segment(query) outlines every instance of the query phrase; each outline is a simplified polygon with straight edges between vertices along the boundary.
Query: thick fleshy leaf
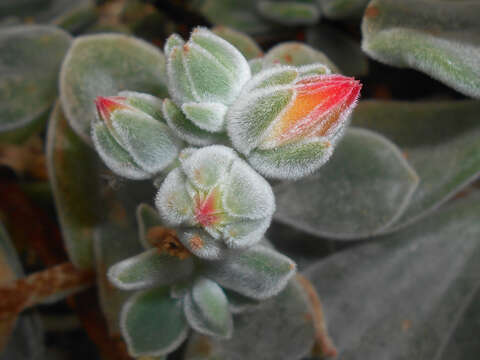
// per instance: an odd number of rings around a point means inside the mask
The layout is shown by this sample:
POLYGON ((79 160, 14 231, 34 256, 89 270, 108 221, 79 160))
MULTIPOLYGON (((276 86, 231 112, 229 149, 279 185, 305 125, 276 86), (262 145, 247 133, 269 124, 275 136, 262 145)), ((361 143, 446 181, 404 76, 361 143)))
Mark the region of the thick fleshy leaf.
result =
POLYGON ((13 141, 20 141, 28 137, 33 131, 37 130, 42 126, 45 116, 57 95, 57 82, 60 65, 71 42, 71 37, 63 31, 53 26, 36 26, 20 26, 6 27, 0 31, 0 127, 1 139, 13 141))
POLYGON ((278 210, 275 215, 275 219, 315 235, 347 240, 365 237, 382 231, 400 217, 408 204, 418 183, 418 178, 415 172, 405 160, 397 147, 392 143, 380 135, 366 130, 350 128, 336 149, 330 161, 319 170, 316 174, 293 183, 279 184, 275 189, 278 210))
POLYGON ((480 23, 477 18, 480 11, 480 3, 473 1, 449 1, 405 0, 400 2, 396 0, 372 0, 366 10, 362 26, 362 49, 375 59, 391 65, 402 67, 409 67, 423 72, 468 96, 480 98, 480 23))
POLYGON ((280 179, 298 179, 310 174, 327 162, 333 152, 333 146, 329 141, 323 138, 317 138, 297 143, 289 144, 272 149, 265 150, 259 149, 252 152, 248 157, 249 163, 258 171, 266 177, 280 179))
POLYGON ((181 143, 170 130, 168 126, 158 120, 151 117, 144 113, 140 113, 128 110, 116 110, 111 117, 112 126, 115 132, 122 141, 122 144, 135 161, 143 170, 153 174, 157 173, 163 170, 175 160, 181 147, 181 143))
POLYGON ((196 331, 206 335, 228 339, 232 336, 233 330, 233 323, 232 316, 229 310, 227 298, 221 287, 211 280, 204 278, 198 278, 192 289, 184 298, 184 309, 185 315, 191 327, 196 331))
POLYGON ((306 40, 309 45, 325 53, 338 67, 343 74, 351 76, 357 76, 366 75, 368 71, 368 61, 366 56, 361 49, 360 44, 348 35, 333 27, 324 24, 320 24, 314 27, 309 27, 306 32, 306 40))
POLYGON ((187 191, 186 184, 187 180, 186 176, 182 173, 181 169, 178 168, 173 170, 168 174, 161 187, 156 197, 155 202, 165 221, 171 225, 178 225, 187 220, 191 219, 193 215, 193 203, 187 191))
POLYGON ((216 26, 211 31, 217 35, 221 37, 233 45, 241 52, 244 57, 248 60, 262 56, 263 53, 261 49, 254 39, 247 35, 234 29, 222 26, 216 26))
POLYGON ((275 210, 275 202, 273 192, 267 182, 261 177, 246 163, 242 161, 234 161, 229 170, 225 188, 226 192, 223 198, 223 204, 225 209, 230 215, 250 219, 260 219, 264 218, 266 214, 272 214, 275 210))
POLYGON ((205 263, 205 275, 218 283, 223 287, 234 291, 245 296, 256 299, 265 299, 274 296, 284 289, 288 282, 295 272, 296 267, 294 262, 288 258, 274 250, 261 245, 257 245, 239 253, 235 253, 223 260, 205 263))
POLYGON ((150 178, 152 175, 135 163, 135 161, 131 155, 117 143, 116 139, 110 134, 110 131, 105 123, 99 122, 92 124, 92 140, 99 156, 110 169, 115 173, 125 178, 138 180, 150 178))
POLYGON ((72 131, 63 114, 58 103, 53 112, 49 122, 47 145, 47 161, 49 174, 62 232, 63 240, 71 261, 80 268, 89 268, 93 266, 93 229, 102 220, 104 211, 100 197, 100 177, 92 175, 98 173, 101 165, 97 154, 82 142, 80 138, 72 131))
POLYGON ((271 1, 259 1, 258 8, 259 12, 266 18, 273 21, 278 22, 284 25, 308 25, 316 23, 320 17, 320 12, 318 7, 314 1, 310 3, 306 2, 287 1, 283 2, 271 1))
POLYGON ((332 19, 361 18, 362 15, 367 4, 369 0, 318 0, 321 7, 322 13, 326 17, 332 19))
POLYGON ((306 274, 315 286, 321 298, 329 323, 330 333, 339 351, 339 358, 347 360, 357 360, 360 353, 364 359, 407 360, 421 360, 425 359, 458 360, 476 359, 480 349, 478 340, 480 304, 479 297, 480 275, 480 195, 477 191, 467 197, 449 204, 417 224, 388 236, 380 237, 377 241, 344 251, 317 263, 306 270, 306 274))
POLYGON ((122 326, 122 333, 127 343, 130 354, 137 357, 142 356, 158 356, 167 354, 177 348, 186 339, 188 331, 188 326, 183 313, 182 303, 181 301, 170 297, 168 288, 157 288, 137 293, 128 300, 123 309, 121 322, 122 326))
POLYGON ((480 111, 480 101, 422 102, 418 103, 402 102, 380 102, 368 101, 360 104, 352 118, 353 124, 380 132, 400 146, 408 161, 418 174, 420 181, 404 214, 392 227, 395 228, 406 224, 434 209, 480 175, 480 125, 478 119, 478 115, 480 111))
POLYGON ((158 249, 153 248, 133 257, 123 260, 111 267, 108 272, 109 280, 116 286, 121 289, 128 290, 136 290, 149 288, 155 286, 159 286, 168 285, 186 278, 192 274, 194 266, 192 258, 183 259, 165 254, 159 254, 158 249))
POLYGON ((222 130, 224 126, 224 118, 227 108, 225 105, 218 103, 186 103, 182 105, 182 109, 184 113, 188 120, 192 121, 195 125, 201 129, 211 132, 218 132, 222 130))
POLYGON ((182 111, 169 99, 164 99, 163 114, 168 124, 175 134, 180 138, 191 144, 199 146, 203 146, 215 143, 221 142, 223 138, 222 136, 202 129, 186 118, 182 111))
POLYGON ((340 72, 336 65, 322 52, 311 47, 305 44, 298 42, 284 42, 273 47, 265 54, 264 61, 264 67, 271 67, 280 64, 296 66, 308 65, 316 63, 320 63, 328 67, 334 73, 340 73, 340 72))
POLYGON ((185 356, 185 360, 229 360, 233 359, 252 360, 297 360, 308 354, 314 342, 314 328, 311 320, 312 316, 307 296, 304 291, 296 281, 292 280, 282 293, 271 299, 264 302, 253 311, 234 316, 235 331, 231 340, 218 340, 209 338, 202 335, 194 335, 189 342, 185 356))
POLYGON ((165 60, 163 54, 156 48, 141 40, 118 34, 102 34, 96 35, 83 36, 76 39, 69 50, 61 68, 60 81, 60 97, 63 108, 70 124, 77 134, 85 140, 89 142, 90 134, 90 125, 95 118, 95 106, 94 101, 97 96, 110 96, 117 95, 119 91, 124 90, 143 92, 159 97, 167 96, 165 82, 165 60))

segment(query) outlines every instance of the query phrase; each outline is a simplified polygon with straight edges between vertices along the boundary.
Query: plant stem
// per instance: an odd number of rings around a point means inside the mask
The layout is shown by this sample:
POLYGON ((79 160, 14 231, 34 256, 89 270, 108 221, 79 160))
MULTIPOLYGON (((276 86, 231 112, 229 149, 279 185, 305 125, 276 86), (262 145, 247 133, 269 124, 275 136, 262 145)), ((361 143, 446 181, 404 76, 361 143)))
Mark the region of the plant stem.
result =
POLYGON ((56 300, 83 290, 94 283, 94 275, 92 271, 77 270, 72 263, 64 263, 33 274, 0 287, 0 320, 4 320, 15 317, 25 309, 34 305, 50 300, 56 300))
POLYGON ((296 274, 297 279, 306 292, 312 305, 314 326, 316 335, 315 338, 315 343, 312 352, 313 355, 323 357, 333 357, 337 356, 337 350, 328 334, 322 305, 318 295, 315 289, 309 280, 301 274, 296 274))

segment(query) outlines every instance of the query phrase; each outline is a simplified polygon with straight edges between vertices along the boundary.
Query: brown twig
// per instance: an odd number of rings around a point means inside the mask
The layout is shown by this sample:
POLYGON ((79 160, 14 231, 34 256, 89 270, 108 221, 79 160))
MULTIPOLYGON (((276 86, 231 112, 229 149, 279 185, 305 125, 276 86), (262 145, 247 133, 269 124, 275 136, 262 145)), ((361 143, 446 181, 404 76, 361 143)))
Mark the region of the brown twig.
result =
POLYGON ((297 274, 297 279, 307 293, 313 310, 313 318, 316 337, 314 347, 312 351, 313 355, 324 357, 337 357, 337 350, 328 334, 326 323, 321 302, 317 293, 310 281, 301 274, 297 274))
POLYGON ((22 311, 27 308, 42 302, 55 295, 70 294, 84 289, 94 283, 94 275, 91 271, 77 270, 72 263, 64 263, 33 274, 0 287, 0 320, 7 320, 15 317, 22 311))

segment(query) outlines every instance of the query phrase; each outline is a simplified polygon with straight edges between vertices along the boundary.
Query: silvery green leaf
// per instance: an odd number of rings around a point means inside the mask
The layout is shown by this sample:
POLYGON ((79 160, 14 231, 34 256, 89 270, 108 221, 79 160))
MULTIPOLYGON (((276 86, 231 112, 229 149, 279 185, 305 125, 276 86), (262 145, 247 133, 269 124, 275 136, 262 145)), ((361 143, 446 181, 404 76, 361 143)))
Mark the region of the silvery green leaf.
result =
POLYGON ((185 360, 229 360, 233 359, 252 360, 299 360, 309 353, 314 341, 314 330, 311 318, 311 311, 307 296, 299 284, 292 279, 283 291, 271 299, 263 302, 253 311, 245 312, 234 317, 234 336, 229 340, 219 340, 206 337, 195 333, 190 340, 186 351, 185 360))
POLYGON ((165 99, 163 106, 163 113, 167 123, 174 133, 180 138, 193 145, 202 146, 220 142, 224 139, 224 136, 201 129, 192 122, 186 118, 185 114, 169 99, 165 99))
POLYGON ((351 76, 357 76, 366 75, 368 71, 368 59, 361 49, 360 44, 348 35, 333 27, 324 24, 320 24, 313 27, 309 27, 306 31, 306 40, 309 45, 325 53, 338 67, 343 74, 351 76))
POLYGON ((392 227, 386 231, 405 225, 433 210, 455 194, 465 186, 477 178, 480 172, 480 125, 478 121, 478 116, 480 109, 480 101, 472 101, 418 102, 368 101, 359 105, 352 118, 353 125, 369 128, 381 133, 396 143, 403 151, 408 161, 418 174, 420 181, 404 213, 392 227))
POLYGON ((59 67, 71 42, 71 37, 65 32, 54 26, 27 25, 2 28, 0 32, 0 127, 1 139, 16 142, 24 140, 33 132, 41 128, 44 123, 45 117, 57 95, 57 84, 59 67))
POLYGON ((296 143, 284 145, 273 149, 262 150, 258 149, 250 153, 248 160, 251 165, 258 171, 265 176, 270 178, 285 179, 297 179, 306 176, 310 174, 326 163, 333 153, 333 147, 331 143, 324 138, 316 138, 296 143))
POLYGON ((119 110, 113 112, 111 118, 112 127, 117 135, 121 138, 123 147, 131 156, 137 165, 143 170, 151 174, 155 174, 163 170, 175 160, 181 147, 181 143, 170 130, 167 125, 149 116, 145 113, 141 113, 129 110, 119 110))
POLYGON ((284 25, 310 25, 316 23, 320 17, 320 12, 318 6, 314 2, 284 1, 280 2, 276 1, 265 1, 263 0, 259 2, 258 7, 259 12, 266 18, 272 21, 280 23, 284 25))
POLYGON ((163 116, 163 100, 157 97, 144 93, 126 90, 118 92, 118 96, 126 98, 125 103, 148 114, 153 118, 162 122, 166 122, 163 116))
POLYGON ((116 140, 111 134, 105 123, 100 122, 92 123, 92 141, 98 154, 105 164, 115 173, 125 178, 139 180, 151 178, 152 174, 144 170, 137 164, 133 158, 116 140))
POLYGON ((205 276, 210 278, 225 288, 232 290, 250 298, 262 300, 274 296, 284 289, 288 282, 295 272, 296 267, 294 263, 288 258, 274 250, 261 245, 257 245, 238 253, 233 253, 228 257, 220 261, 214 261, 205 263, 205 276))
POLYGON ((334 73, 340 73, 340 71, 336 65, 321 51, 323 49, 315 49, 308 45, 299 42, 295 42, 284 42, 271 48, 264 56, 264 68, 272 67, 280 64, 296 66, 308 65, 318 63, 325 65, 334 73))
POLYGON ((110 267, 108 274, 109 280, 117 287, 124 290, 138 290, 158 286, 168 285, 189 277, 193 273, 194 265, 192 258, 183 259, 165 254, 160 254, 158 249, 153 248, 135 256, 123 260, 110 267))
POLYGON ((409 67, 423 72, 468 96, 480 98, 480 24, 478 16, 480 12, 480 3, 473 1, 449 1, 407 0, 399 2, 395 0, 372 0, 366 10, 362 26, 362 47, 364 51, 376 60, 392 65, 402 67, 409 67))
POLYGON ((117 95, 120 90, 138 91, 162 97, 167 94, 165 84, 165 60, 163 54, 156 48, 141 40, 118 34, 101 34, 84 36, 76 38, 69 50, 61 68, 60 79, 60 97, 63 109, 71 126, 80 137, 86 141, 90 141, 90 126, 96 115, 94 100, 97 96, 104 96, 117 95))
POLYGON ((224 118, 227 108, 225 105, 218 103, 184 103, 182 106, 182 110, 188 120, 192 121, 196 126, 203 130, 211 132, 219 132, 223 130, 224 126, 224 118))
POLYGON ((318 0, 321 8, 322 13, 326 17, 330 19, 339 19, 360 18, 362 15, 367 4, 369 0, 318 0))
POLYGON ((181 36, 175 33, 173 33, 166 39, 164 47, 164 52, 167 57, 171 55, 172 50, 176 47, 182 47, 186 43, 185 42, 181 36))
POLYGON ((407 162, 398 148, 384 137, 373 132, 350 127, 334 153, 330 161, 315 174, 295 182, 279 184, 275 189, 277 204, 275 219, 315 235, 346 240, 363 238, 383 231, 403 214, 418 183, 418 178, 415 172, 407 162))
POLYGON ((247 60, 250 60, 264 55, 261 49, 254 39, 249 36, 248 35, 229 27, 221 26, 215 26, 211 31, 215 34, 219 36, 233 45, 238 49, 247 60))
POLYGON ((159 356, 168 354, 177 348, 186 339, 188 331, 188 325, 185 319, 181 301, 170 297, 168 288, 156 288, 154 289, 138 292, 129 299, 122 310, 121 323, 122 334, 127 344, 129 352, 132 356, 138 357, 143 356, 159 356))
POLYGON ((185 295, 184 302, 184 309, 185 315, 191 327, 196 331, 206 335, 227 339, 231 338, 233 331, 233 323, 232 316, 229 310, 227 298, 221 287, 211 280, 204 278, 198 278, 194 284, 190 292, 185 295))
POLYGON ((437 359, 442 360, 460 360, 475 359, 480 350, 478 339, 480 304, 480 224, 478 220, 480 212, 480 195, 477 191, 464 198, 450 203, 416 224, 395 233, 341 252, 318 262, 306 270, 306 275, 315 286, 321 298, 329 324, 329 330, 339 352, 339 358, 347 360, 357 360, 360 353, 364 359, 409 360, 437 359))

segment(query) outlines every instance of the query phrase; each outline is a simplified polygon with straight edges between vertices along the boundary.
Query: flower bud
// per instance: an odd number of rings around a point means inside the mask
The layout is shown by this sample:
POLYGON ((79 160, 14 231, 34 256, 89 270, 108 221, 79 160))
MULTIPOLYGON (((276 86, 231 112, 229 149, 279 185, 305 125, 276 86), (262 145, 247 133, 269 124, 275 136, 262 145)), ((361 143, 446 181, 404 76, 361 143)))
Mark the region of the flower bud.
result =
POLYGON ((245 248, 260 241, 269 225, 275 208, 273 192, 268 182, 259 175, 231 149, 224 146, 214 145, 197 150, 190 148, 180 152, 180 166, 169 173, 159 190, 156 199, 156 205, 162 217, 169 225, 177 228, 180 240, 190 251, 200 257, 212 259, 219 258, 226 248, 245 248))
POLYGON ((174 102, 181 108, 187 119, 200 129, 211 132, 220 132, 224 130, 224 117, 229 105, 234 102, 243 86, 251 76, 250 69, 247 61, 239 51, 231 44, 204 28, 197 28, 192 33, 190 39, 185 43, 177 33, 172 35, 166 40, 165 51, 167 58, 167 75, 169 92, 174 102))
POLYGON ((177 157, 181 144, 163 121, 162 112, 162 101, 150 95, 133 92, 121 92, 118 96, 104 97, 97 97, 95 102, 99 121, 92 124, 92 136, 95 147, 101 158, 112 171, 121 176, 132 179, 144 179, 152 177, 159 172, 163 170, 177 157))
POLYGON ((332 154, 334 146, 342 134, 352 110, 355 106, 362 85, 355 79, 336 74, 318 75, 322 68, 309 65, 304 67, 281 66, 262 71, 251 79, 245 86, 237 101, 231 106, 227 114, 228 134, 235 148, 246 156, 251 165, 262 174, 269 177, 281 179, 296 179, 310 174, 326 162, 332 154))

